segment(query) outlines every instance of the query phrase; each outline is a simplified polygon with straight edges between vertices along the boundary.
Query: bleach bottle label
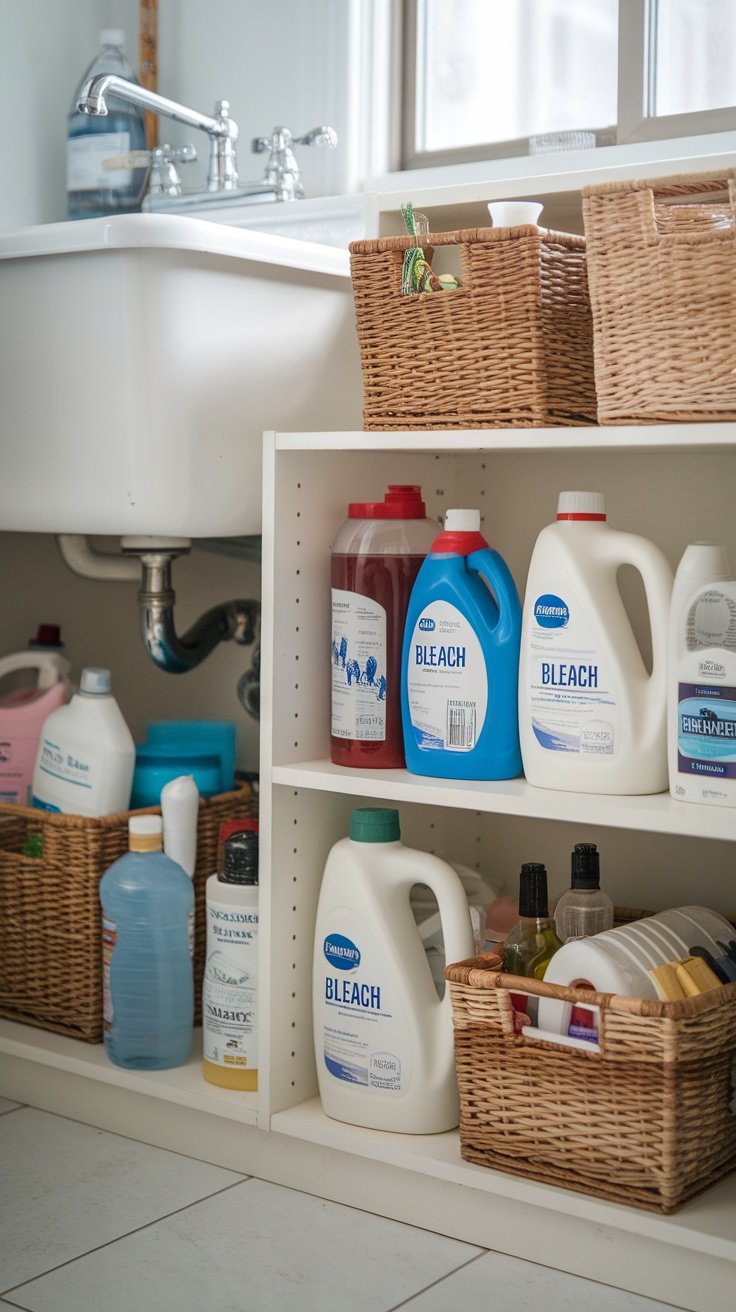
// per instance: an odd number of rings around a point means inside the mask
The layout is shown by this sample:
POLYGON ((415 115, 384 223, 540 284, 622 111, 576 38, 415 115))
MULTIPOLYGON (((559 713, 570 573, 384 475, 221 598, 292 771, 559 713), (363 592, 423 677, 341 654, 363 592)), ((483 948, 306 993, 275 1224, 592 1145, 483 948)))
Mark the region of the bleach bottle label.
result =
POLYGON ((401 1095, 408 1088, 411 1073, 410 1044, 406 1028, 396 1010, 390 971, 370 932, 354 917, 344 913, 327 916, 318 972, 322 997, 320 1001, 323 1059, 326 1070, 337 1082, 360 1085, 370 1093, 401 1095))
POLYGON ((619 731, 619 712, 612 682, 582 611, 568 588, 550 588, 533 595, 530 631, 530 701, 532 728, 537 741, 546 751, 578 754, 587 757, 613 756, 617 750, 619 731))
POLYGON ((488 699, 488 682, 485 657, 479 640, 471 625, 458 609, 445 601, 435 601, 423 609, 414 627, 407 663, 407 688, 411 726, 418 746, 424 750, 448 750, 462 753, 474 750, 485 721, 488 699))

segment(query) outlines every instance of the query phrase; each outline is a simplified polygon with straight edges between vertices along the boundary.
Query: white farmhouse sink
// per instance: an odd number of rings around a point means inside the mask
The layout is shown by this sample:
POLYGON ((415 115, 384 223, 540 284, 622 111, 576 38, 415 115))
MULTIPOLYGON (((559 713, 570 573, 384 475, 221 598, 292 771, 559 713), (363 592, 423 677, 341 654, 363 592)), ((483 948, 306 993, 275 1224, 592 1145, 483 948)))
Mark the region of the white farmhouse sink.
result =
POLYGON ((348 429, 360 427, 362 394, 347 251, 182 216, 141 214, 42 226, 0 234, 0 530, 200 537, 254 534, 261 528, 261 437, 264 429, 301 430, 348 429))

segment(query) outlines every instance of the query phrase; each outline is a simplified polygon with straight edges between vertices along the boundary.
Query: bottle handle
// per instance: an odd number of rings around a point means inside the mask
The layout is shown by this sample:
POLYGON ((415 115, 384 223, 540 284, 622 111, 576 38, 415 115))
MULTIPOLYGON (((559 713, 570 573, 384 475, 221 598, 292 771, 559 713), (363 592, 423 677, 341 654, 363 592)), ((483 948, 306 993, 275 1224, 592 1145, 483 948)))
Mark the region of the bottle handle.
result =
POLYGON ((654 544, 631 534, 614 531, 605 537, 609 560, 613 566, 630 565, 640 574, 645 590, 652 650, 652 670, 650 675, 644 674, 647 684, 647 706, 643 709, 650 731, 655 732, 666 702, 668 666, 669 615, 673 583, 673 573, 664 553, 654 544))
MULTIPOLYGON (((447 965, 475 956, 475 941, 467 898, 459 876, 439 858, 435 858, 430 869, 422 868, 421 878, 412 878, 409 882, 409 889, 419 882, 431 890, 437 900, 447 965)), ((450 1008, 449 990, 445 990, 441 1005, 445 1010, 450 1008)))
POLYGON ((25 652, 13 653, 0 659, 0 678, 11 672, 21 669, 35 669, 39 671, 37 686, 39 691, 47 691, 55 685, 71 666, 64 658, 57 658, 65 663, 66 669, 60 672, 57 664, 50 662, 46 653, 30 651, 25 652))
POLYGON ((512 575, 504 559, 494 549, 482 548, 468 555, 467 562, 468 568, 474 571, 484 578, 490 587, 496 600, 499 612, 499 620, 490 630, 491 639, 497 646, 512 640, 520 644, 521 624, 521 607, 517 589, 512 575))

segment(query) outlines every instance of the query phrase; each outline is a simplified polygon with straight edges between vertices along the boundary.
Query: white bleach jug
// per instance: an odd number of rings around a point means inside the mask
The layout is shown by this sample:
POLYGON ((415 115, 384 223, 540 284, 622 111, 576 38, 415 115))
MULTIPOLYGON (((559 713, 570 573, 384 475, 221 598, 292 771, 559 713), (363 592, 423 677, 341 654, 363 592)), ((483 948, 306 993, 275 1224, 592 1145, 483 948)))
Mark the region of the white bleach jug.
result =
POLYGON ((668 618, 673 574, 662 551, 644 538, 612 529, 607 523, 602 493, 562 492, 559 499, 557 522, 545 528, 537 539, 530 566, 523 613, 519 692, 519 725, 524 772, 530 784, 554 789, 611 794, 649 794, 667 788, 666 709, 668 618), (652 639, 652 672, 646 669, 619 590, 617 572, 622 565, 632 565, 641 575, 646 595, 652 639))
POLYGON ((335 1119, 370 1128, 407 1133, 440 1133, 459 1124, 459 1104, 454 1062, 453 1026, 449 992, 439 999, 410 902, 411 889, 418 884, 429 887, 437 899, 448 963, 475 955, 472 925, 462 881, 446 861, 401 844, 398 810, 368 807, 353 812, 349 837, 336 842, 328 856, 317 909, 313 981, 314 1036, 320 1093, 325 1113, 335 1119))

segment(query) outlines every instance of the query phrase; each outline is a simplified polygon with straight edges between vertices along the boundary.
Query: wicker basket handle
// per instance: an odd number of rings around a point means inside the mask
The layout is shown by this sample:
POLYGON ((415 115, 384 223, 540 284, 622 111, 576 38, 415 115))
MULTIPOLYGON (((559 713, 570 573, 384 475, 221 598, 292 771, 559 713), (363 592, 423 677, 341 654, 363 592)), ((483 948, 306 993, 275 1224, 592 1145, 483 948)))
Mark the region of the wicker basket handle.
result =
POLYGON ((660 186, 654 185, 639 192, 638 197, 642 225, 647 243, 651 245, 666 243, 692 244, 736 239, 736 173, 720 175, 709 175, 689 182, 687 178, 667 181, 660 186), (673 221, 673 210, 688 210, 683 224, 677 226, 673 221), (712 212, 714 205, 720 210, 717 215, 712 212))

